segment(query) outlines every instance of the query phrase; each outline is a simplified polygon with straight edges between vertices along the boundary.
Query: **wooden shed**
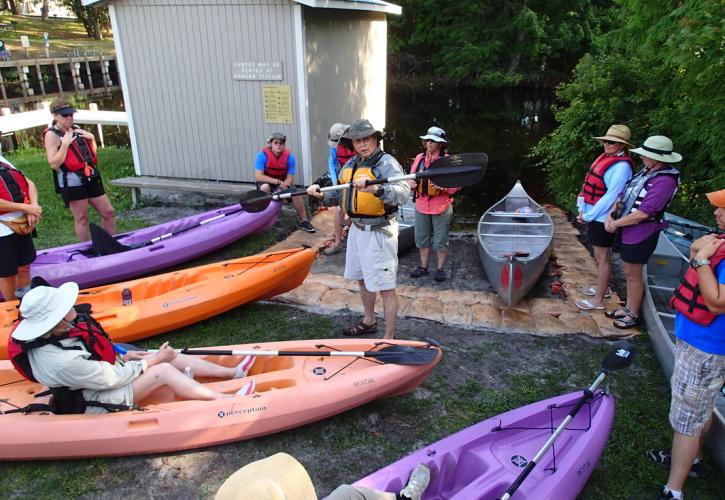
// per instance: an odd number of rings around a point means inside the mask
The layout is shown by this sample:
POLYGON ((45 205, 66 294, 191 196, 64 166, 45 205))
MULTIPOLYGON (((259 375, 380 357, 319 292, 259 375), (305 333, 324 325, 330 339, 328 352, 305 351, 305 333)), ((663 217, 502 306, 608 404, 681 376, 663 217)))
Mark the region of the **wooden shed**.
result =
POLYGON ((198 0, 83 0, 83 5, 107 5, 110 12, 134 160, 137 175, 225 181, 253 182, 253 159, 273 131, 286 133, 288 146, 298 159, 296 183, 307 184, 326 171, 327 133, 331 124, 366 117, 377 127, 385 126, 387 39, 387 14, 401 14, 401 7, 379 0, 221 0, 210 2, 198 0))

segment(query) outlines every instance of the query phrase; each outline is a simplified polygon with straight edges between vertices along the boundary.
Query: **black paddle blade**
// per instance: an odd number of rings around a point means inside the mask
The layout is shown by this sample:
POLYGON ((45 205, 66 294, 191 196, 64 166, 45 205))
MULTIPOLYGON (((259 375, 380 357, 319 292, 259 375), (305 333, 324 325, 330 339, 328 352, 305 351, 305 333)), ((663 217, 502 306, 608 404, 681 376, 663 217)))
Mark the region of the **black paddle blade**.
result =
POLYGON ((417 178, 432 178, 432 182, 441 187, 448 188, 453 188, 464 187, 474 185, 481 181, 485 173, 485 169, 477 166, 462 166, 458 167, 440 168, 434 170, 430 168, 419 173, 415 173, 417 178))
POLYGON ((485 172, 488 162, 488 157, 486 153, 462 153, 453 155, 442 157, 433 162, 429 167, 430 169, 459 167, 466 166, 477 167, 481 169, 485 172))
POLYGON ((630 343, 626 341, 620 341, 615 344, 607 354, 602 364, 602 370, 607 371, 619 370, 630 366, 636 357, 636 348, 630 343))
POLYGON ((272 201, 272 196, 260 190, 251 190, 241 194, 239 203, 246 212, 253 213, 259 213, 266 209, 272 201))
POLYGON ((431 363, 435 360, 439 352, 438 349, 430 347, 419 347, 396 345, 392 345, 376 351, 369 351, 365 353, 365 357, 370 357, 375 358, 380 361, 386 363, 405 365, 423 365, 431 363))
POLYGON ((93 252, 98 256, 104 256, 124 252, 132 249, 132 247, 126 246, 120 243, 103 229, 94 223, 89 223, 90 229, 93 252))

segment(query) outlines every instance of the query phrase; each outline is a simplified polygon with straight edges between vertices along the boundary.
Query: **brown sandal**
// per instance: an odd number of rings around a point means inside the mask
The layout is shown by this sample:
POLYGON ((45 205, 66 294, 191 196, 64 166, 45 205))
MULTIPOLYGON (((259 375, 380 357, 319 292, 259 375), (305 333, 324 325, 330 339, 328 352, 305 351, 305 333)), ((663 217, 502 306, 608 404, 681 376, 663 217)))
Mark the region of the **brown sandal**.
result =
POLYGON ((357 336, 369 334, 377 334, 377 321, 370 325, 365 323, 362 317, 358 322, 351 327, 343 329, 342 334, 348 336, 357 336))

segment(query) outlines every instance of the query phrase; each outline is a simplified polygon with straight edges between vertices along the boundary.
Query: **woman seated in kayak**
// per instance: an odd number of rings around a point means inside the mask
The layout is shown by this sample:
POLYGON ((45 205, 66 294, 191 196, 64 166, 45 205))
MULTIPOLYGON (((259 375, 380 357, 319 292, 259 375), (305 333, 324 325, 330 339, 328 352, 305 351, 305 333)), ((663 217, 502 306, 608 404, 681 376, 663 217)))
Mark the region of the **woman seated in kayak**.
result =
MULTIPOLYGON (((234 394, 218 393, 183 374, 187 366, 197 376, 227 379, 244 378, 255 361, 253 357, 246 357, 235 367, 225 367, 194 356, 180 354, 165 343, 154 353, 131 351, 123 356, 116 355, 110 342, 96 321, 86 316, 87 321, 82 321, 74 307, 79 291, 77 283, 68 282, 57 288, 42 286, 34 288, 25 295, 19 308, 23 319, 12 332, 14 346, 9 346, 11 360, 22 374, 51 388, 67 387, 73 390, 82 389, 84 400, 108 404, 132 406, 162 386, 170 388, 178 398, 188 400, 211 400, 249 395, 254 391, 255 383, 252 379, 234 394), (13 353, 21 350, 29 362, 24 366, 13 353)), ((103 408, 89 406, 86 413, 103 413, 103 408)))

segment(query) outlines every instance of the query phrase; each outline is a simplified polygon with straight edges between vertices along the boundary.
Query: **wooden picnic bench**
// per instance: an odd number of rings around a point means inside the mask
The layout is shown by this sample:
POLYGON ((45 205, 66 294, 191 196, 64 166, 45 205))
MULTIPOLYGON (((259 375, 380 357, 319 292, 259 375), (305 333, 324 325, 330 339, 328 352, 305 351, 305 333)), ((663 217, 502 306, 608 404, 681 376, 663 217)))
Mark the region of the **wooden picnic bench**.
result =
POLYGON ((110 184, 114 186, 132 188, 132 203, 135 207, 142 190, 160 190, 216 194, 239 195, 244 192, 256 189, 253 183, 245 183, 204 180, 146 176, 134 176, 115 179, 111 180, 110 184))

